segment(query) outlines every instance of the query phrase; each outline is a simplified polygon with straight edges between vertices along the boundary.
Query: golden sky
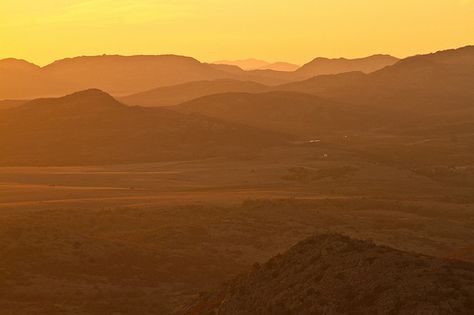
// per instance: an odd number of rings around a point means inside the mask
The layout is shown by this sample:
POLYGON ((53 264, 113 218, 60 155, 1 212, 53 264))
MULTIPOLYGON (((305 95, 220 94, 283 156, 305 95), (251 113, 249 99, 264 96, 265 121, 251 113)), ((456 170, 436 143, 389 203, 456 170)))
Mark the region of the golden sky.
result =
POLYGON ((79 55, 116 54, 162 54, 169 53, 193 56, 202 61, 255 57, 272 61, 287 61, 297 63, 304 63, 318 56, 331 57, 356 57, 379 53, 387 53, 402 57, 409 55, 474 44, 474 0, 224 0, 0 0, 0 58, 11 57, 26 59, 41 65, 47 64, 55 59, 79 55))

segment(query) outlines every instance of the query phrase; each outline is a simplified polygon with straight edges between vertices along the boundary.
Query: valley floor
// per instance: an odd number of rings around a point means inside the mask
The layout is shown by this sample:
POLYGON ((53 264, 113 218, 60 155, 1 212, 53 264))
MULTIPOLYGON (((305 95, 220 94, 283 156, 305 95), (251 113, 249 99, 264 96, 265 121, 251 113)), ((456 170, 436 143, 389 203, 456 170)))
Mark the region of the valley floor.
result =
POLYGON ((313 145, 267 150, 254 155, 193 161, 145 164, 79 167, 0 167, 0 308, 3 314, 168 314, 186 304, 201 292, 207 291, 240 273, 256 262, 262 262, 315 232, 337 232, 401 249, 442 257, 469 259, 474 239, 474 191, 470 185, 460 186, 401 165, 386 163, 333 147, 313 145))

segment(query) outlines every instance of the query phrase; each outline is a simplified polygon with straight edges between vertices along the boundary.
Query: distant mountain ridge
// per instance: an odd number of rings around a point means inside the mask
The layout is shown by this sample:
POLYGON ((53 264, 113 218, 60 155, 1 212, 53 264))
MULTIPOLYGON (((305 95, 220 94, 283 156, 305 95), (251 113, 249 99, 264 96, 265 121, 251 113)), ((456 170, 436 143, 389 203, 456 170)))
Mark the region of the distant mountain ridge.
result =
POLYGON ((331 59, 329 58, 317 58, 303 66, 294 72, 298 77, 305 77, 307 78, 319 75, 336 74, 357 71, 365 73, 373 72, 394 64, 400 60, 398 58, 388 55, 374 55, 368 57, 352 59, 340 58, 331 59))
POLYGON ((232 93, 204 96, 177 106, 176 110, 206 115, 220 119, 268 127, 273 130, 280 128, 288 133, 308 136, 323 130, 329 132, 348 127, 355 131, 383 128, 386 132, 405 133, 439 137, 444 134, 457 133, 471 137, 472 131, 467 126, 474 124, 474 46, 468 46, 462 48, 406 58, 392 65, 370 73, 354 72, 316 76, 309 79, 269 87, 258 92, 263 94, 245 95, 232 93), (310 94, 332 105, 320 108, 325 110, 320 112, 311 106, 310 94), (274 98, 270 92, 280 96, 274 98), (287 118, 282 120, 279 114, 287 118), (290 119, 299 115, 298 119, 290 119), (302 98, 303 93, 308 96, 302 98))
POLYGON ((255 70, 265 66, 269 65, 270 63, 266 61, 253 58, 248 58, 250 59, 234 60, 219 60, 212 63, 215 64, 221 64, 237 66, 243 70, 255 70))
POLYGON ((42 68, 38 66, 25 60, 13 58, 7 58, 5 59, 1 59, 0 62, 0 69, 5 70, 5 69, 12 70, 37 70, 42 68))
POLYGON ((472 116, 474 97, 474 46, 467 46, 462 48, 415 56, 404 59, 392 65, 368 74, 356 72, 333 75, 318 76, 306 80, 280 85, 278 89, 311 94, 356 106, 361 110, 384 113, 386 121, 403 121, 409 119, 419 127, 423 121, 434 119, 441 125, 443 120, 441 116, 450 117, 454 115, 463 120, 472 116))
POLYGON ((291 72, 296 70, 301 66, 286 62, 269 62, 252 58, 249 59, 241 60, 225 60, 215 61, 214 64, 220 64, 237 66, 243 70, 247 71, 252 70, 267 70, 284 71, 291 72))
MULTIPOLYGON (((39 67, 24 60, 10 59, 0 60, 0 99, 31 99, 41 97, 55 97, 91 88, 97 88, 115 96, 129 95, 161 87, 181 84, 194 81, 229 79, 244 81, 253 81, 261 84, 274 86, 312 77, 321 73, 320 66, 316 67, 306 65, 294 72, 295 66, 287 63, 280 63, 260 65, 253 70, 245 71, 236 66, 223 64, 207 64, 190 57, 171 55, 141 55, 131 56, 109 55, 83 56, 58 60, 44 67, 39 67)), ((334 73, 344 72, 356 70, 367 71, 367 64, 360 70, 351 63, 351 67, 339 66, 331 70, 329 66, 325 66, 324 71, 334 73)), ((379 67, 386 66, 378 62, 379 67)))
POLYGON ((116 95, 127 94, 164 85, 177 84, 189 81, 224 78, 227 74, 200 62, 193 58, 173 55, 149 56, 130 56, 105 55, 101 56, 89 56, 69 58, 56 61, 44 67, 13 73, 3 71, 0 63, 0 98, 34 98, 48 96, 58 96, 90 88, 97 88, 116 95))

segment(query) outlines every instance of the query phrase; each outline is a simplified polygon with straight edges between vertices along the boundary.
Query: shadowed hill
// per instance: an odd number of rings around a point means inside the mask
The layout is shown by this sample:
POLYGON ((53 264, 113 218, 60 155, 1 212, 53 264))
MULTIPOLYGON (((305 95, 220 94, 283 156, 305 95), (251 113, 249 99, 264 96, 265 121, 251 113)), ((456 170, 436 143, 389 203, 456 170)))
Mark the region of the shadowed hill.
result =
POLYGON ((306 80, 301 81, 293 82, 276 87, 274 89, 291 91, 311 94, 318 95, 328 95, 332 96, 331 92, 340 88, 344 88, 353 85, 358 84, 359 80, 364 80, 368 76, 361 72, 347 72, 339 74, 322 75, 316 76, 306 80))
POLYGON ((168 110, 125 106, 107 94, 99 90, 87 90, 56 99, 40 99, 31 101, 17 108, 4 110, 0 118, 0 145, 2 149, 0 164, 7 165, 73 165, 156 161, 161 160, 190 159, 206 157, 253 148, 263 147, 281 143, 286 139, 275 134, 244 126, 191 115, 182 114, 168 110))
POLYGON ((378 55, 360 59, 332 59, 318 58, 301 68, 304 70, 290 71, 284 63, 279 64, 286 69, 278 69, 278 63, 274 67, 263 61, 252 59, 226 63, 222 61, 215 64, 209 64, 212 68, 226 73, 235 80, 225 79, 211 81, 191 82, 174 86, 161 87, 148 91, 138 93, 122 98, 125 103, 147 106, 160 106, 175 105, 196 98, 208 95, 231 92, 257 93, 272 90, 288 90, 314 94, 329 89, 342 86, 351 81, 365 76, 362 72, 369 72, 377 70, 387 65, 393 64, 397 59, 393 57, 382 55, 378 55), (318 76, 305 82, 284 83, 322 74, 321 73, 337 74, 334 78, 330 75, 318 76), (238 83, 236 79, 255 82, 238 83), (262 87, 262 83, 273 87, 262 87), (363 71, 361 72, 349 72, 351 71, 363 71))
POLYGON ((423 55, 407 58, 392 66, 368 75, 366 81, 361 80, 359 87, 350 88, 342 92, 346 93, 345 97, 352 97, 357 93, 354 88, 363 88, 365 93, 361 95, 370 103, 378 103, 382 101, 389 105, 396 105, 407 108, 415 105, 419 109, 425 106, 437 106, 447 108, 454 106, 465 106, 471 104, 474 99, 474 47, 466 47, 460 49, 440 52, 428 55, 423 55))
MULTIPOLYGON (((276 87, 280 89, 312 94, 344 103, 351 104, 359 109, 375 113, 387 122, 400 121, 406 122, 414 128, 432 128, 439 124, 446 129, 444 118, 454 123, 465 125, 467 121, 474 122, 471 118, 474 101, 474 47, 470 46, 459 49, 443 51, 427 55, 414 56, 400 61, 394 65, 369 74, 365 74, 356 72, 337 75, 320 76, 302 81, 276 87)), ((453 128, 462 128, 462 126, 454 126, 453 128)))
POLYGON ((170 108, 174 110, 186 113, 198 113, 206 116, 279 132, 284 132, 289 134, 307 136, 314 136, 321 132, 340 131, 355 123, 355 117, 340 104, 307 94, 279 91, 257 94, 241 93, 229 93, 212 95, 193 100, 170 108))
POLYGON ((191 82, 178 85, 158 88, 121 98, 124 103, 132 105, 148 106, 152 107, 157 106, 167 106, 176 105, 197 98, 208 95, 231 92, 257 93, 269 90, 267 86, 255 82, 247 81, 241 81, 229 79, 219 79, 221 80, 191 82))
POLYGON ((403 107, 407 109, 415 105, 418 109, 425 105, 444 104, 448 106, 455 104, 470 104, 474 96, 474 46, 469 46, 460 49, 443 51, 427 55, 422 55, 406 58, 393 65, 366 75, 356 72, 330 76, 320 76, 303 81, 282 85, 277 88, 319 95, 357 104, 373 104, 381 107, 394 106, 403 107))
POLYGON ((224 315, 249 314, 261 315, 298 314, 470 314, 474 306, 474 264, 444 260, 376 245, 370 242, 354 240, 340 235, 321 235, 309 238, 299 243, 282 255, 278 255, 263 265, 255 265, 252 271, 237 278, 214 293, 202 296, 184 313, 190 315, 220 314, 224 315))

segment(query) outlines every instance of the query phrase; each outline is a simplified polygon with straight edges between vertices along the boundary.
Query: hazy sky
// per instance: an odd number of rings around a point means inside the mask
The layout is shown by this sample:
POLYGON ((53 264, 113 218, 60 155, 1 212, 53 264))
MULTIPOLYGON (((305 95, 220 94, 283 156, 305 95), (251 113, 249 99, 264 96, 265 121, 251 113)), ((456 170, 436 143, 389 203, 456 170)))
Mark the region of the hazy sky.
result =
POLYGON ((168 53, 189 55, 204 61, 253 57, 275 61, 306 62, 318 56, 333 57, 343 56, 354 57, 378 53, 389 53, 400 57, 448 48, 474 44, 474 0, 224 0, 0 0, 0 58, 9 57, 23 58, 42 65, 59 58, 79 55, 116 54, 161 54, 168 53))

